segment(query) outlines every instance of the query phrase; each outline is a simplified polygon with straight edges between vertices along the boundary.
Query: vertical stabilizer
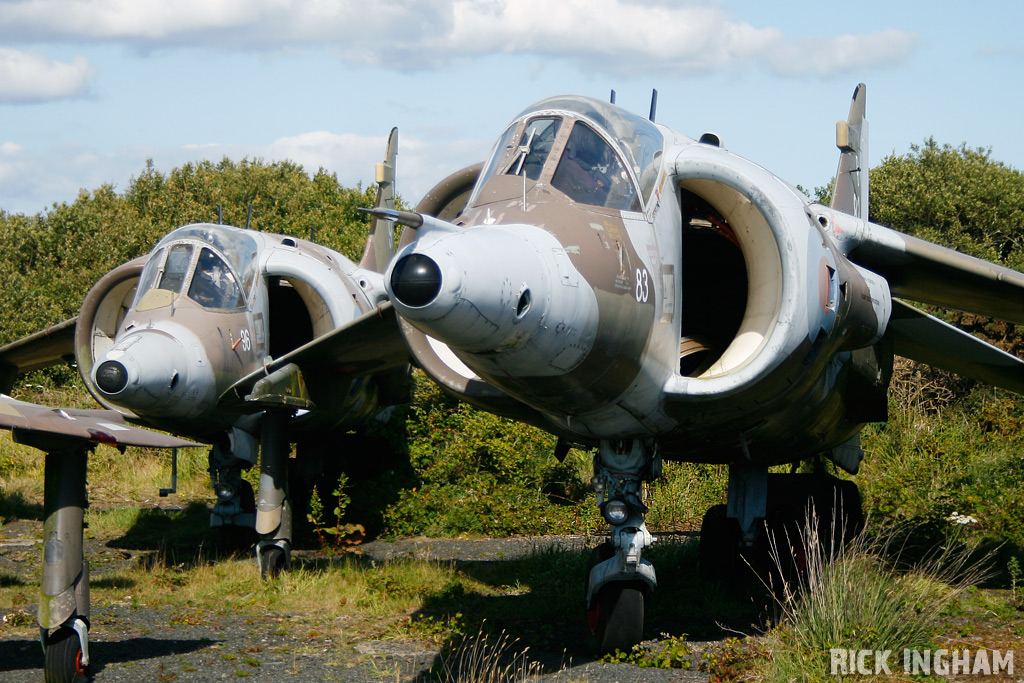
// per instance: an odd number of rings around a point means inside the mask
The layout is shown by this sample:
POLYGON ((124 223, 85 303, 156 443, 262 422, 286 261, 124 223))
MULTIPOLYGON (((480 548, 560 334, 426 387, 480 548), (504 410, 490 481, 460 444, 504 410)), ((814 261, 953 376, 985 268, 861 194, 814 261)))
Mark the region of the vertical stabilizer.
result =
POLYGON ((868 160, 868 122, 865 116, 866 85, 862 83, 855 89, 852 100, 848 120, 837 122, 836 143, 841 152, 833 193, 831 208, 868 220, 869 175, 868 160))
MULTIPOLYGON (((359 266, 382 273, 386 270, 394 251, 394 223, 375 217, 372 222, 372 228, 359 266)), ((393 128, 389 134, 384 161, 376 165, 375 178, 378 188, 375 204, 375 208, 395 209, 395 185, 398 138, 398 128, 393 128)))

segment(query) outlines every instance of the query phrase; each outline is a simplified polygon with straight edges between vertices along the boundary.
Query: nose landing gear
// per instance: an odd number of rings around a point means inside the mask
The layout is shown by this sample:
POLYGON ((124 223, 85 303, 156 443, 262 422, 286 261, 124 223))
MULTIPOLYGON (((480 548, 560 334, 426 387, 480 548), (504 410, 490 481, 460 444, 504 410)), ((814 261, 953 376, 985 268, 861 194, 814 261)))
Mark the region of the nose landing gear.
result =
POLYGON ((645 604, 646 597, 657 585, 654 566, 642 557, 643 550, 655 543, 643 520, 647 510, 642 499, 642 483, 651 480, 660 473, 660 459, 652 442, 645 440, 602 441, 594 463, 595 473, 592 482, 602 514, 611 527, 611 540, 594 549, 591 556, 586 601, 589 628, 597 651, 604 653, 630 649, 643 639, 645 604))

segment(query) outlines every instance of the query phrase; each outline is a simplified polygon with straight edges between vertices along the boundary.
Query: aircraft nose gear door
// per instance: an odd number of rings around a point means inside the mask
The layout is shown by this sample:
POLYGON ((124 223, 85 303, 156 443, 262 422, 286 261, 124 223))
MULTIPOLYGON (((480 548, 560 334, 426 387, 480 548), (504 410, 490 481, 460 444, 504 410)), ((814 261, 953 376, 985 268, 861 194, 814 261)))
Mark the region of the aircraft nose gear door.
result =
POLYGON ((611 527, 611 539, 595 548, 591 555, 587 594, 588 621, 599 652, 628 651, 642 640, 643 635, 645 598, 657 585, 653 564, 642 558, 642 551, 653 544, 654 539, 646 528, 644 516, 649 509, 643 504, 642 485, 660 475, 661 463, 654 441, 648 440, 603 440, 594 461, 595 472, 592 482, 602 514, 611 527))

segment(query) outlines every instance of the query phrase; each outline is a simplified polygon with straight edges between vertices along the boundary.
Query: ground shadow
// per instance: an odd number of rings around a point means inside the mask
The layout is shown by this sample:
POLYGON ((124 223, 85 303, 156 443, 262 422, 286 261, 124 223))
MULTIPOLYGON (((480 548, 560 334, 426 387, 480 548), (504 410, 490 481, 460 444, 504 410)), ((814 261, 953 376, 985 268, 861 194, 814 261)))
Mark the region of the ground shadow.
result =
MULTIPOLYGON (((90 641, 89 645, 92 662, 90 669, 93 674, 103 671, 107 663, 144 660, 191 653, 210 647, 218 642, 207 638, 193 639, 160 639, 148 637, 139 637, 114 642, 90 641)), ((0 640, 0 672, 7 672, 42 668, 43 658, 38 640, 29 640, 0 640)))
POLYGON ((29 584, 24 578, 6 573, 0 573, 0 588, 8 588, 27 587, 29 584))
POLYGON ((5 524, 15 519, 21 519, 43 521, 44 509, 42 504, 29 502, 20 491, 9 492, 0 490, 0 524, 5 524))
POLYGON ((106 542, 106 547, 126 551, 134 551, 138 554, 137 561, 140 566, 147 567, 160 564, 187 567, 208 564, 239 555, 252 555, 255 541, 254 531, 232 527, 226 529, 213 529, 209 527, 210 509, 204 502, 192 501, 183 509, 168 509, 154 508, 141 510, 130 527, 120 536, 106 542))
MULTIPOLYGON (((585 609, 586 579, 589 569, 589 549, 564 550, 556 549, 535 552, 524 557, 504 560, 456 560, 455 567, 470 578, 497 589, 495 594, 468 593, 457 583, 424 597, 424 606, 412 616, 413 623, 454 625, 456 633, 446 641, 434 665, 435 671, 454 658, 451 653, 466 644, 465 636, 486 635, 492 643, 503 637, 516 643, 505 653, 509 656, 528 648, 530 660, 539 664, 542 673, 553 673, 572 666, 592 662, 595 657, 585 609)), ((771 598, 764 590, 749 585, 729 588, 699 581, 697 570, 697 542, 691 539, 673 539, 648 550, 644 555, 656 565, 659 587, 646 599, 644 639, 660 640, 669 637, 683 637, 692 641, 717 641, 732 637, 761 634, 773 617, 771 598)))

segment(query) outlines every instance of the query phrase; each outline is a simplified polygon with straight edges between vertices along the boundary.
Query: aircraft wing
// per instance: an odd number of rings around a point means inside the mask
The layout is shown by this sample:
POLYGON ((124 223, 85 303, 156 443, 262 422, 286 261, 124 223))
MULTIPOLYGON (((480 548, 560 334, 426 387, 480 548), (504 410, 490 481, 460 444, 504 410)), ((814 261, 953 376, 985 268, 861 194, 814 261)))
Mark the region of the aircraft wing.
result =
POLYGON ((391 303, 387 303, 349 322, 266 364, 264 368, 239 380, 222 395, 222 399, 232 401, 248 394, 257 381, 290 364, 296 365, 307 375, 324 373, 357 376, 380 372, 407 364, 410 358, 410 353, 399 331, 397 318, 391 303))
POLYGON ((941 320, 916 309, 898 300, 893 300, 893 309, 888 328, 894 342, 894 352, 898 355, 1018 393, 1024 394, 1024 361, 989 344, 941 320))
POLYGON ((117 446, 137 446, 157 448, 198 447, 202 445, 160 433, 127 425, 121 415, 114 411, 95 409, 59 409, 16 400, 0 393, 0 428, 10 430, 16 442, 47 450, 57 450, 71 442, 100 443, 117 446))
POLYGON ((997 318, 1024 325, 1024 274, 872 223, 866 223, 864 230, 854 237, 854 244, 847 254, 850 260, 886 278, 893 296, 953 309, 997 318))
POLYGON ((66 362, 74 356, 74 339, 77 317, 54 325, 38 332, 0 347, 0 392, 10 392, 17 375, 66 362))

